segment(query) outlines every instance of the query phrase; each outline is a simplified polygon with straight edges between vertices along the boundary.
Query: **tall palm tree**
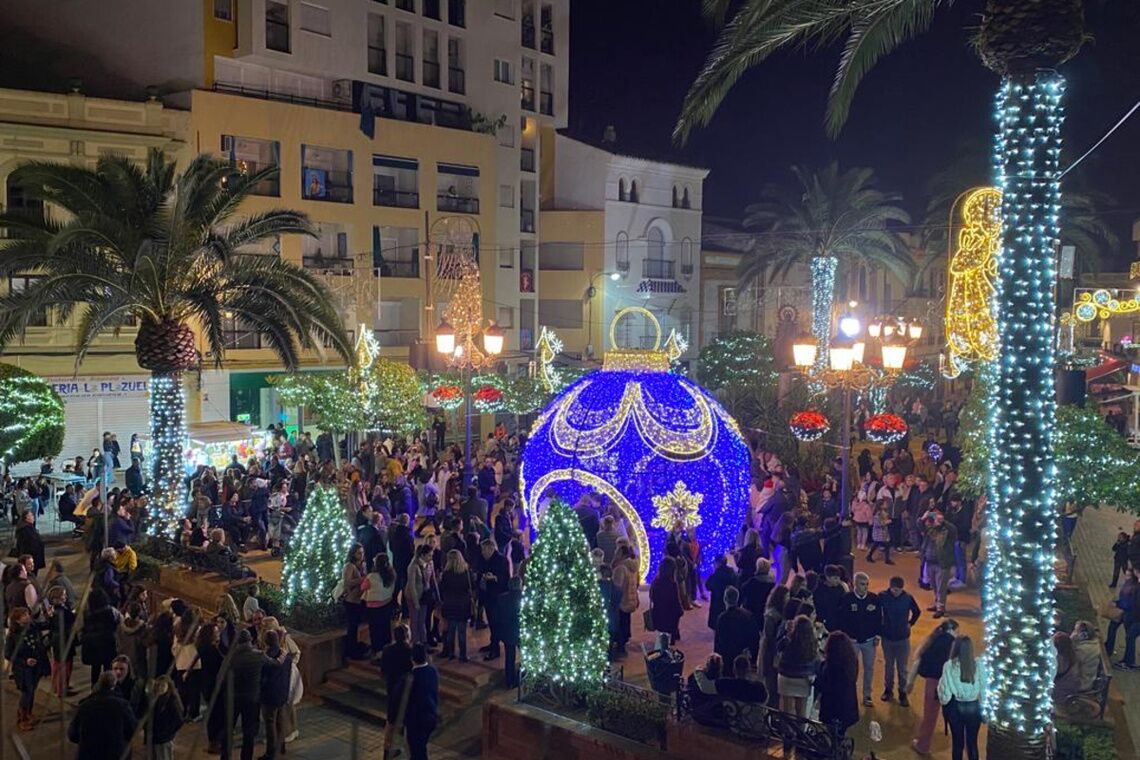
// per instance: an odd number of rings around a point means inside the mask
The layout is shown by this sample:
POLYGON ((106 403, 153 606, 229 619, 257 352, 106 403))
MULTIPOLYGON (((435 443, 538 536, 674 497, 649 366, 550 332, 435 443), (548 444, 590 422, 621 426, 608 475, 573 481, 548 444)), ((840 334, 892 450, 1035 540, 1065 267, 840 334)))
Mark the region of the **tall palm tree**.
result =
MULTIPOLYGON (((974 40, 981 61, 1003 79, 996 104, 995 182, 1003 192, 1002 252, 997 283, 1001 361, 997 363, 991 407, 995 456, 987 530, 992 547, 985 583, 985 623, 991 678, 985 705, 990 756, 1006 759, 1041 757, 1052 720, 1051 681, 1057 665, 1051 640, 1054 531, 1053 398, 1054 246, 1059 237, 1060 185, 1060 128, 1064 82, 1055 68, 1075 55, 1085 40, 1082 0, 985 0, 981 23, 974 40)), ((833 135, 843 126, 858 83, 879 59, 926 30, 947 0, 745 0, 724 30, 684 101, 674 137, 683 141, 694 127, 707 123, 738 77, 779 50, 842 42, 843 48, 827 106, 826 126, 833 135)), ((723 19, 733 0, 705 0, 709 12, 723 19)))
POLYGON ((841 171, 836 162, 819 171, 797 166, 791 167, 797 183, 791 187, 771 183, 761 190, 761 199, 746 208, 744 225, 759 232, 751 251, 742 259, 739 271, 740 287, 745 288, 758 280, 767 283, 785 277, 794 265, 808 265, 812 279, 812 333, 818 342, 817 367, 826 366, 836 280, 841 281, 859 265, 883 266, 896 274, 904 282, 909 282, 914 266, 909 250, 892 224, 907 224, 911 219, 899 204, 899 195, 877 189, 872 169, 856 168, 841 171))
POLYGON ((255 246, 283 234, 314 234, 307 216, 285 208, 242 216, 237 210, 258 183, 273 176, 274 168, 243 177, 225 162, 206 155, 195 157, 181 175, 159 151, 152 151, 143 167, 119 156, 100 157, 94 169, 42 162, 27 163, 14 171, 13 179, 62 213, 33 214, 16 212, 0 214, 0 228, 9 234, 0 243, 0 276, 33 272, 39 276, 31 286, 0 297, 0 348, 21 337, 31 319, 49 303, 62 321, 76 315, 76 369, 100 333, 118 332, 130 323, 139 325, 134 347, 139 366, 151 373, 150 402, 157 529, 169 529, 184 501, 182 466, 185 433, 182 373, 200 363, 193 327, 198 327, 205 347, 220 366, 226 345, 225 322, 232 317, 261 333, 287 369, 297 368, 301 349, 327 344, 348 361, 353 351, 325 286, 308 272, 279 258, 252 253, 255 246))

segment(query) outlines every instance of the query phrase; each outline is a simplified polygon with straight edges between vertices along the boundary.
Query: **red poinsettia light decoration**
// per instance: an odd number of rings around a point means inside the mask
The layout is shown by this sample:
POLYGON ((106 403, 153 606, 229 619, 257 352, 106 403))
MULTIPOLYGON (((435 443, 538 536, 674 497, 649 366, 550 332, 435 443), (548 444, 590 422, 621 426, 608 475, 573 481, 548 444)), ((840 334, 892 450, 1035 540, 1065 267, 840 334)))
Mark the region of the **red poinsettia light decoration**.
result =
POLYGON ((900 440, 907 434, 908 428, 906 422, 898 415, 886 413, 869 417, 864 423, 864 429, 868 438, 876 443, 889 444, 900 440))
POLYGON ((799 440, 808 442, 817 440, 827 433, 830 428, 830 423, 824 415, 814 410, 798 411, 790 417, 789 426, 792 432, 799 440))
POLYGON ((443 409, 453 409, 458 407, 463 401, 463 389, 456 385, 447 384, 436 387, 430 394, 443 409))
POLYGON ((504 395, 501 390, 493 386, 488 385, 478 388, 473 394, 472 399, 477 409, 482 412, 486 413, 490 413, 498 410, 503 401, 504 395))

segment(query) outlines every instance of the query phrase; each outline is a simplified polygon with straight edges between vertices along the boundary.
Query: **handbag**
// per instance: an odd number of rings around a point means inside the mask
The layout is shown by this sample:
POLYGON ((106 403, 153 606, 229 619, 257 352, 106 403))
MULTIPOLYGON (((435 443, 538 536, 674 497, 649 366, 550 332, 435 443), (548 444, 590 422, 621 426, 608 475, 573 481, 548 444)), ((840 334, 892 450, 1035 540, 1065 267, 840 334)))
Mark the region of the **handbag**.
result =
POLYGON ((646 631, 654 631, 656 630, 653 619, 653 608, 651 606, 643 612, 643 623, 646 631))
POLYGON ((1118 607, 1114 601, 1110 600, 1105 600, 1100 606, 1098 613, 1103 617, 1111 621, 1118 622, 1122 621, 1124 615, 1124 611, 1118 607))

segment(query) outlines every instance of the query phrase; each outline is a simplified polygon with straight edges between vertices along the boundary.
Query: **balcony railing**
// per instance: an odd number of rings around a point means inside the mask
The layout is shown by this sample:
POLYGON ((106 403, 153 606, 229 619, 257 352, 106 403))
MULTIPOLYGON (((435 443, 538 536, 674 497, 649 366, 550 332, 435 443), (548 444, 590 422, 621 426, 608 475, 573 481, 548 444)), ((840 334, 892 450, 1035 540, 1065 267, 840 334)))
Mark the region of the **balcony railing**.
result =
POLYGON ((387 76, 387 57, 386 48, 381 47, 370 46, 368 48, 368 71, 373 74, 387 76))
POLYGON ((542 92, 540 95, 540 113, 547 115, 553 115, 553 94, 549 92, 542 92))
POLYGON ((383 347, 404 347, 411 346, 419 336, 419 329, 378 329, 373 332, 379 345, 383 347))
POLYGON ((543 28, 541 35, 541 52, 549 54, 554 54, 554 37, 552 29, 547 28, 543 28))
MULTIPOLYGON (((353 203, 352 173, 344 171, 327 171, 323 196, 319 190, 312 190, 307 186, 302 187, 304 198, 308 200, 317 200, 341 203, 353 203)), ((302 167, 302 178, 306 177, 306 170, 310 167, 302 167)))
POLYGON ((405 208, 419 208, 419 193, 412 191, 404 191, 388 189, 374 188, 373 197, 373 205, 378 206, 405 208))
POLYGON ((465 69, 452 66, 448 68, 449 74, 449 79, 448 88, 449 92, 457 94, 465 94, 465 69))
POLYGON ((533 233, 535 230, 535 225, 534 210, 524 208, 520 210, 520 232, 533 233))
POLYGON ((526 148, 521 148, 520 165, 520 170, 527 172, 535 172, 535 150, 532 148, 526 148))
POLYGON ((440 63, 426 60, 423 63, 423 85, 431 87, 440 88, 440 63))
POLYGON ((381 277, 389 277, 418 279, 420 275, 419 260, 390 261, 380 261, 379 273, 381 277))
POLYGON ((402 53, 396 53, 395 57, 396 61, 396 77, 401 80, 411 82, 415 82, 414 71, 414 56, 402 53))
POLYGON ((437 194, 437 209, 440 211, 447 211, 474 214, 479 214, 479 198, 464 197, 445 193, 443 194, 437 194))
MULTIPOLYGON (((280 196, 280 185, 279 176, 274 176, 260 181, 251 187, 250 193, 254 195, 275 197, 280 196)), ((279 168, 276 164, 266 164, 240 159, 234 165, 235 171, 244 176, 251 176, 268 169, 279 168)))
POLYGON ((328 257, 320 255, 304 255, 302 261, 304 269, 317 271, 324 274, 350 276, 353 274, 354 264, 354 259, 349 257, 328 257))
POLYGON ((668 280, 675 279, 675 262, 670 260, 654 259, 646 259, 643 263, 643 277, 649 279, 663 279, 668 280))
POLYGON ((526 110, 533 111, 535 110, 535 92, 533 87, 529 87, 524 84, 521 90, 521 107, 526 110))
POLYGON ((260 349, 262 344, 260 331, 252 330, 227 330, 223 332, 223 345, 227 350, 238 349, 260 349))
POLYGON ((690 264, 683 264, 681 267, 681 274, 684 276, 691 276, 694 271, 694 265, 690 264))
POLYGON ((533 20, 529 16, 525 16, 522 20, 521 25, 521 42, 524 47, 535 49, 535 34, 536 32, 533 20))

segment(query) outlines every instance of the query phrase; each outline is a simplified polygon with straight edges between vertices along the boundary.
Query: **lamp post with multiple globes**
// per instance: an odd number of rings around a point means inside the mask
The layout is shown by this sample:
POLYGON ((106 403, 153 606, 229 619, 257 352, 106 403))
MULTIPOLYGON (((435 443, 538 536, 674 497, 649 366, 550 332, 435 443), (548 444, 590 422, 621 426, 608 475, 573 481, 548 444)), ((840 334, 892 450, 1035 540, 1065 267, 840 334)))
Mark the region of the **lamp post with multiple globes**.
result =
POLYGON ((471 380, 473 371, 491 366, 504 349, 505 332, 493 321, 480 330, 478 324, 472 329, 462 329, 458 332, 444 319, 435 332, 436 350, 446 358, 449 365, 462 370, 464 381, 465 413, 465 444, 461 483, 464 489, 471 484, 473 473, 471 463, 473 454, 472 443, 472 393, 471 380), (481 348, 476 345, 475 337, 481 331, 481 348))
POLYGON ((797 370, 807 377, 829 389, 842 390, 843 403, 840 446, 842 475, 840 486, 840 500, 841 518, 845 523, 849 518, 850 507, 849 488, 849 469, 852 423, 851 392, 892 385, 905 364, 909 339, 919 339, 922 333, 922 326, 914 321, 907 322, 893 317, 878 317, 867 326, 867 334, 880 345, 881 369, 865 363, 866 340, 862 337, 863 327, 861 320, 853 314, 845 314, 838 321, 838 333, 829 350, 829 366, 813 372, 818 343, 810 336, 803 336, 793 343, 793 359, 797 370))

